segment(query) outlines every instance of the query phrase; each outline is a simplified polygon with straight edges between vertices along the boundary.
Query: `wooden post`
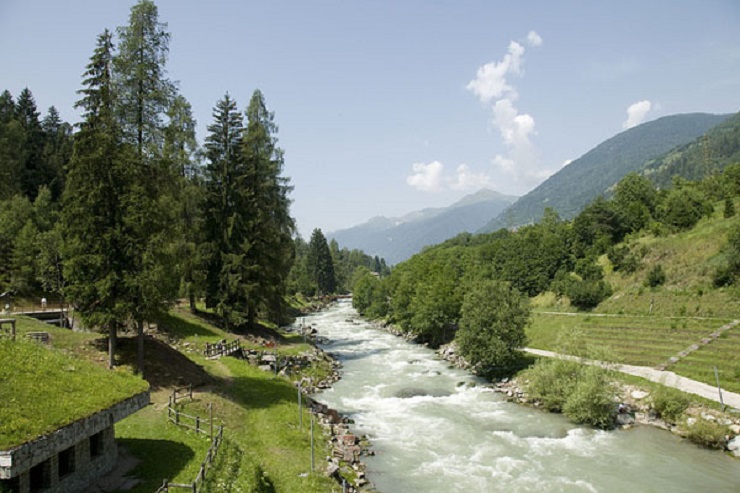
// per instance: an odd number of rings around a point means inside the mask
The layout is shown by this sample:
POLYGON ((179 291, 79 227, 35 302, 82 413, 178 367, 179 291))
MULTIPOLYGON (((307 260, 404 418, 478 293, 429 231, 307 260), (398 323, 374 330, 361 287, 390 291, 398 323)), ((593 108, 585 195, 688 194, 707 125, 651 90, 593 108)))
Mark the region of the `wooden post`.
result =
POLYGON ((209 403, 209 411, 210 431, 210 437, 212 444, 214 439, 213 430, 213 412, 212 403, 213 402, 209 403))
POLYGON ((301 388, 301 384, 299 380, 298 385, 298 405, 299 417, 300 429, 302 430, 303 421, 302 416, 302 401, 301 388))
POLYGON ((314 420, 313 415, 311 419, 310 433, 311 455, 311 472, 314 472, 314 439, 314 420))
POLYGON ((197 482, 195 481, 193 481, 192 486, 192 493, 197 493, 197 482))
POLYGON ((196 434, 200 433, 200 417, 196 415, 196 434))
POLYGON ((179 411, 177 410, 175 410, 175 422, 178 426, 179 424, 179 411))
POLYGON ((189 395, 191 402, 193 399, 193 386, 191 382, 189 385, 189 395))

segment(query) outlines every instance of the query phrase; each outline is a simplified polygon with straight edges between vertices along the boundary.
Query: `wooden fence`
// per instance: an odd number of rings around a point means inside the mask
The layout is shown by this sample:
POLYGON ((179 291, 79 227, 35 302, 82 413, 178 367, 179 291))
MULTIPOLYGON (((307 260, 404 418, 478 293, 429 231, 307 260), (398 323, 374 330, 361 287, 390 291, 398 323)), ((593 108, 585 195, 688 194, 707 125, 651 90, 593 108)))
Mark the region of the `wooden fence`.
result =
POLYGON ((209 417, 207 420, 198 416, 194 416, 183 413, 176 408, 177 399, 189 395, 192 401, 192 384, 188 387, 174 390, 167 408, 168 418, 174 424, 194 430, 199 434, 206 434, 210 436, 211 440, 211 444, 201 465, 198 473, 193 481, 189 484, 175 483, 171 483, 165 479, 162 485, 155 493, 163 493, 168 492, 172 489, 187 489, 194 493, 200 491, 203 483, 222 442, 224 429, 223 425, 218 426, 218 431, 214 434, 212 409, 209 405, 209 417))
POLYGON ((213 344, 206 343, 206 347, 204 353, 207 358, 214 358, 218 357, 232 354, 241 350, 240 341, 239 339, 235 339, 235 340, 229 343, 221 342, 213 344))

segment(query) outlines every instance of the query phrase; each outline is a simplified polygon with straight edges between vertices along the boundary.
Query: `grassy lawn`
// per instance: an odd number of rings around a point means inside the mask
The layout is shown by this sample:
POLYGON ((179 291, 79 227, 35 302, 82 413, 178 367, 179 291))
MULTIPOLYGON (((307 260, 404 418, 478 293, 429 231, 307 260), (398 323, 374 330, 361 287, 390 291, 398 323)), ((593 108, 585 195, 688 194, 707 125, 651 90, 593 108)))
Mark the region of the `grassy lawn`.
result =
MULTIPOLYGON (((7 449, 21 444, 106 408, 125 399, 148 389, 148 383, 124 370, 110 371, 89 362, 26 340, 21 335, 14 343, 6 338, 0 339, 0 426, 0 449, 7 449)), ((28 324, 24 321, 19 328, 20 335, 27 329, 28 324)))
MULTIPOLYGON (((187 399, 178 405, 184 413, 208 417, 208 404, 213 406, 214 419, 225 426, 224 454, 216 462, 210 491, 221 491, 233 487, 237 491, 258 491, 258 483, 270 485, 263 491, 320 493, 342 490, 332 479, 324 477, 325 458, 330 452, 320 427, 315 426, 315 458, 316 472, 310 474, 310 414, 303 408, 303 428, 299 426, 297 390, 286 377, 274 378, 273 374, 251 366, 247 362, 228 357, 217 360, 208 360, 201 354, 206 342, 212 343, 225 339, 231 340, 237 336, 210 325, 207 321, 184 310, 176 309, 158 323, 158 330, 196 366, 208 375, 209 385, 196 390, 195 398, 191 403, 187 399)), ((124 444, 142 463, 131 473, 145 482, 132 491, 136 493, 151 492, 159 486, 164 478, 177 482, 190 483, 194 478, 209 446, 208 439, 167 422, 165 407, 171 389, 164 387, 153 395, 153 406, 126 419, 116 428, 124 444), (162 455, 174 458, 169 464, 161 464, 162 455)), ((299 335, 277 335, 279 355, 294 355, 312 349, 299 335)), ((243 347, 265 349, 258 342, 243 340, 243 347)))
MULTIPOLYGON (((276 340, 278 356, 297 355, 312 349, 299 335, 276 333, 264 328, 249 338, 227 332, 211 324, 209 314, 192 315, 187 309, 176 307, 156 323, 155 337, 147 338, 145 349, 147 379, 152 383, 152 405, 116 424, 116 432, 122 446, 141 462, 128 474, 144 481, 131 491, 141 493, 155 491, 165 478, 172 482, 189 483, 195 478, 209 446, 209 438, 166 421, 166 404, 172 388, 190 383, 198 384, 194 401, 179 403, 183 412, 207 417, 207 404, 213 404, 214 418, 225 425, 223 452, 216 461, 206 491, 232 491, 319 492, 342 491, 334 480, 324 477, 325 457, 330 453, 326 439, 319 425, 315 427, 315 472, 310 474, 310 414, 303 408, 303 428, 299 426, 297 391, 288 378, 273 375, 234 358, 207 360, 203 355, 204 344, 241 338, 243 347, 267 351, 264 342, 276 340)), ((57 328, 23 316, 17 316, 18 343, 0 340, 0 449, 20 443, 103 408, 115 401, 147 388, 147 383, 131 374, 135 359, 135 338, 125 335, 119 336, 118 370, 105 370, 107 344, 104 335, 57 328), (26 341, 24 334, 37 331, 49 332, 51 339, 51 349, 26 341), (40 408, 37 400, 42 394, 45 402, 40 408), (36 415, 44 416, 42 420, 27 418, 36 415)), ((309 374, 323 375, 331 369, 321 365, 307 369, 309 374)))

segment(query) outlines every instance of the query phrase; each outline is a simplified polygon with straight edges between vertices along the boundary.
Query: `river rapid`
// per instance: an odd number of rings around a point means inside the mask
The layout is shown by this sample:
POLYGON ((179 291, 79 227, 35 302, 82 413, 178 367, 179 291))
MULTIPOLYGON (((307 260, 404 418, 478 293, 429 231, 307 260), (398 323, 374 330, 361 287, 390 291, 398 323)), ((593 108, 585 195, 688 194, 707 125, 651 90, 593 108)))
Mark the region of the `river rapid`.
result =
POLYGON ((626 431, 601 431, 572 425, 563 417, 509 402, 486 386, 486 382, 439 359, 432 350, 420 345, 409 343, 362 320, 348 301, 343 301, 320 313, 304 319, 304 323, 314 325, 327 342, 321 346, 343 363, 342 378, 334 387, 313 397, 353 419, 352 432, 369 436, 376 456, 366 458, 368 479, 383 493, 518 492, 740 492, 740 462, 721 453, 701 449, 666 432, 648 427, 639 427, 626 431))

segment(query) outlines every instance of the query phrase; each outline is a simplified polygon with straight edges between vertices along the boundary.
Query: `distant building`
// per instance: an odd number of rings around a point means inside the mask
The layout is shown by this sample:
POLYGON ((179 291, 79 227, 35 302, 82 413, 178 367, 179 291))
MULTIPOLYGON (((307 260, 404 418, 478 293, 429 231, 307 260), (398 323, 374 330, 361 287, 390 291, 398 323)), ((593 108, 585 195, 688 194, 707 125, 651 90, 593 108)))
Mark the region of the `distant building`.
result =
POLYGON ((110 407, 11 449, 0 451, 0 490, 4 488, 14 493, 75 493, 84 491, 92 484, 115 468, 118 456, 114 432, 114 424, 149 404, 149 391, 139 393, 121 401, 110 407))

